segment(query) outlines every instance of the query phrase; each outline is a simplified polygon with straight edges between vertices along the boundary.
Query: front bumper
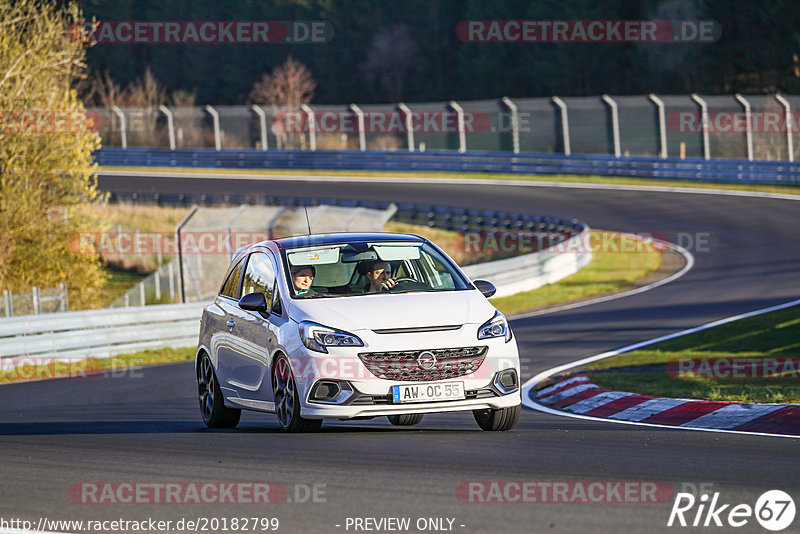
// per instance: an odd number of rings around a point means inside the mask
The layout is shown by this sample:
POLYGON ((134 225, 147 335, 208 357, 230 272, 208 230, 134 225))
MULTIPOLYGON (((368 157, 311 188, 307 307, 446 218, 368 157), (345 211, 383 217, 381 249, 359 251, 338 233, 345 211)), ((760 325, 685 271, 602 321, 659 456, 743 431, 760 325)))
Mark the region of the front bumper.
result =
POLYGON ((413 343, 406 342, 401 346, 388 347, 384 344, 367 343, 365 347, 330 348, 330 354, 317 353, 300 346, 293 353, 292 361, 301 401, 301 415, 306 418, 335 418, 342 419, 403 414, 444 412, 507 408, 521 404, 519 384, 520 374, 518 352, 515 340, 507 342, 501 338, 497 338, 464 343, 465 339, 442 339, 441 334, 434 344, 433 336, 417 336, 413 343), (478 368, 469 373, 444 379, 412 380, 408 378, 402 380, 381 378, 370 371, 358 357, 359 353, 369 352, 407 350, 437 350, 470 344, 486 346, 485 357, 478 368), (417 403, 394 403, 391 396, 392 386, 399 385, 456 382, 463 382, 466 399, 417 403), (345 382, 352 390, 352 394, 340 402, 335 403, 315 401, 310 398, 312 389, 317 382, 327 380, 345 382), (495 381, 496 373, 513 368, 517 375, 517 390, 509 392, 498 387, 495 381))

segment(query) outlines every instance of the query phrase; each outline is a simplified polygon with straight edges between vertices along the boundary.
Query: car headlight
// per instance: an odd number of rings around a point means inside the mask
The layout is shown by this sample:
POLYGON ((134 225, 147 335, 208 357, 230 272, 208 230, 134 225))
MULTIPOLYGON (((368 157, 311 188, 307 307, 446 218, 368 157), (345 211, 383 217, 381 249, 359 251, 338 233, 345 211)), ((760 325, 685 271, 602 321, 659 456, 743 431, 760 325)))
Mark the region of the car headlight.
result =
POLYGON ((328 353, 326 347, 337 346, 363 346, 363 342, 356 336, 350 333, 321 325, 310 321, 303 321, 299 323, 299 331, 302 342, 308 348, 317 352, 328 353))
POLYGON ((506 318, 501 312, 497 311, 492 319, 483 324, 478 330, 477 339, 483 339, 499 337, 503 337, 507 343, 513 337, 506 318))

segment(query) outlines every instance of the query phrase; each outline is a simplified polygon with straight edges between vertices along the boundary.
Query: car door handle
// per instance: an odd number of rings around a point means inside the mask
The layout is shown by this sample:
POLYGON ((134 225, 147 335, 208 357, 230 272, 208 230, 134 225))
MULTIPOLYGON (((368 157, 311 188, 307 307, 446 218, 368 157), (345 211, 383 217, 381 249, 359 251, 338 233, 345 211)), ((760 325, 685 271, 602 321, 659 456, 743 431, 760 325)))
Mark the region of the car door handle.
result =
POLYGON ((234 319, 230 319, 226 322, 226 326, 231 330, 236 326, 236 323, 232 320, 234 319))

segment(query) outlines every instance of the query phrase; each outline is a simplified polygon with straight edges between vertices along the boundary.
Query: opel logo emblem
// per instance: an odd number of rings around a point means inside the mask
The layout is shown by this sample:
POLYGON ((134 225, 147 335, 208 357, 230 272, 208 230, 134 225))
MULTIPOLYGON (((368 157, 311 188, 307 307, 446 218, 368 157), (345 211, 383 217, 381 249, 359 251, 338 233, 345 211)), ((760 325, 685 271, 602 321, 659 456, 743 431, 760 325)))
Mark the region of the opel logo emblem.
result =
POLYGON ((417 362, 423 369, 428 370, 434 367, 437 361, 435 356, 432 352, 428 351, 423 351, 417 358, 417 362))

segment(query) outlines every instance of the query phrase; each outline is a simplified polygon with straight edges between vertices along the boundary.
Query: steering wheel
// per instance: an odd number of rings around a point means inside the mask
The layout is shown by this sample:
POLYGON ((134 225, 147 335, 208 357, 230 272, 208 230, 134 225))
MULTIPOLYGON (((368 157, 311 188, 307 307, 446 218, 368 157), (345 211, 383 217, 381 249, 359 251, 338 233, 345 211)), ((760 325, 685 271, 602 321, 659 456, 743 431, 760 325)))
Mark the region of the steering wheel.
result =
POLYGON ((419 281, 409 277, 403 277, 395 280, 395 285, 389 288, 388 291, 391 292, 395 290, 400 288, 401 284, 409 284, 409 283, 417 285, 419 289, 430 289, 431 286, 423 282, 419 282, 419 281))

